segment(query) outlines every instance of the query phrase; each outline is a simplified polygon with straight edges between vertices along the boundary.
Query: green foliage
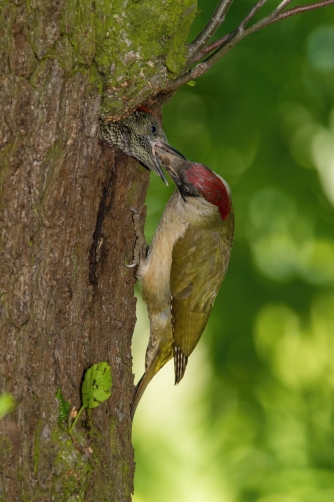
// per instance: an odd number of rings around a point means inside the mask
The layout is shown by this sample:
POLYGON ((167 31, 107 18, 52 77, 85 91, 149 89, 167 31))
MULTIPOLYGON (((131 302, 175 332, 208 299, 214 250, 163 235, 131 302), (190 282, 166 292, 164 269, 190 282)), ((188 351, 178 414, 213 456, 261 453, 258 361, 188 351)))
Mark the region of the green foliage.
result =
MULTIPOLYGON (((226 179, 231 186, 236 217, 236 230, 229 270, 215 304, 206 330, 188 365, 184 379, 176 389, 172 387, 172 367, 165 393, 157 376, 137 412, 134 427, 137 466, 134 501, 203 500, 233 502, 326 502, 334 499, 334 342, 334 182, 334 67, 333 44, 334 11, 334 6, 285 20, 247 38, 192 87, 184 86, 163 109, 164 127, 171 144, 190 159, 206 164, 226 179)), ((148 212, 146 231, 148 240, 152 237, 170 193, 153 174, 147 202, 148 212)), ((234 2, 218 37, 233 29, 250 8, 249 1, 234 2)), ((202 28, 217 2, 199 2, 203 12, 196 18, 193 36, 202 28)))
POLYGON ((67 420, 70 410, 70 405, 69 401, 66 401, 60 389, 58 389, 55 395, 59 402, 59 409, 58 422, 60 423, 66 420, 67 420))
POLYGON ((94 408, 109 398, 111 394, 112 379, 110 366, 105 361, 92 366, 86 371, 84 381, 82 387, 82 396, 83 408, 94 408))
MULTIPOLYGON (((87 454, 93 452, 90 448, 86 446, 86 439, 75 430, 76 424, 83 410, 87 409, 95 408, 105 401, 110 397, 112 384, 111 369, 107 362, 101 362, 91 366, 85 373, 82 389, 82 405, 78 412, 73 408, 70 412, 70 402, 66 401, 60 388, 55 394, 59 402, 59 412, 58 423, 60 427, 59 432, 64 431, 72 438, 65 442, 63 438, 57 431, 54 436, 54 440, 58 443, 59 449, 55 461, 55 467, 52 479, 52 495, 57 498, 61 487, 62 496, 61 500, 83 500, 84 494, 89 482, 89 477, 91 468, 86 456, 82 455, 77 446, 79 444, 81 449, 86 448, 87 454)), ((38 455, 36 454, 35 467, 37 472, 38 455)), ((39 450, 39 444, 36 442, 36 452, 39 450)), ((36 438, 40 436, 38 428, 36 438)))
POLYGON ((80 416, 83 410, 95 408, 108 399, 111 395, 112 379, 111 368, 107 362, 101 362, 93 365, 86 370, 82 387, 82 405, 78 412, 74 410, 70 414, 70 402, 65 400, 62 392, 59 388, 55 395, 59 401, 59 412, 58 421, 59 425, 71 435, 80 416), (62 426, 63 422, 67 422, 67 427, 62 426))

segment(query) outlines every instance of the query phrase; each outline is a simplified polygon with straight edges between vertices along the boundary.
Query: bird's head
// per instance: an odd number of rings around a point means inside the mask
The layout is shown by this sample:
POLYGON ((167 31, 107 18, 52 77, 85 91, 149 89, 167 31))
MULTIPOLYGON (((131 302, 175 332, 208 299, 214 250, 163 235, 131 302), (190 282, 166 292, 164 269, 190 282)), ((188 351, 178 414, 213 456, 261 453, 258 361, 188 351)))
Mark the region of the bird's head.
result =
POLYGON ((157 155, 169 174, 173 180, 180 194, 185 201, 192 197, 201 197, 211 204, 217 207, 222 219, 225 220, 229 216, 232 206, 231 190, 226 181, 206 166, 202 164, 191 162, 181 156, 173 149, 169 148, 169 145, 157 144, 155 148, 157 155))
MULTIPOLYGON (((168 185, 168 183, 163 172, 158 158, 157 157, 155 149, 156 143, 167 147, 172 150, 173 150, 168 143, 160 121, 156 115, 148 107, 140 106, 129 118, 124 121, 128 127, 128 132, 131 137, 128 142, 131 144, 132 151, 131 155, 135 157, 146 166, 158 174, 164 182, 168 185)), ((182 156, 179 152, 175 152, 179 155, 182 156)))
MULTIPOLYGON (((137 159, 148 168, 158 174, 165 183, 168 184, 155 151, 155 145, 158 143, 173 150, 168 143, 159 118, 148 108, 144 106, 140 106, 133 114, 126 118, 116 122, 109 122, 101 121, 100 138, 102 141, 106 141, 110 144, 119 148, 125 153, 137 159)), ((175 151, 181 157, 183 156, 175 151)))

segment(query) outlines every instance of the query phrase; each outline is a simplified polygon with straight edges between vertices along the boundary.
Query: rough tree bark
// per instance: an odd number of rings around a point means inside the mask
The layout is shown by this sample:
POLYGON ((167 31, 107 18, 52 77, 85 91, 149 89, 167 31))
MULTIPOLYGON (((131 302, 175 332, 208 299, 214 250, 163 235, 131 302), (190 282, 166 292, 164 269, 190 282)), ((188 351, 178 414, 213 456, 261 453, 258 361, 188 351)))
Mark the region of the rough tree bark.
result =
POLYGON ((17 402, 16 411, 0 422, 0 501, 84 500, 95 501, 130 501, 133 485, 134 466, 129 409, 133 383, 130 346, 135 322, 134 273, 124 267, 124 259, 131 261, 134 239, 132 218, 127 206, 134 206, 143 214, 149 173, 132 159, 98 141, 99 119, 100 114, 114 119, 136 107, 150 94, 166 85, 168 71, 177 73, 185 60, 185 40, 196 9, 194 0, 181 0, 177 2, 85 0, 81 2, 61 0, 3 0, 0 9, 1 56, 0 65, 1 76, 0 99, 2 115, 0 133, 1 162, 0 193, 0 343, 1 349, 0 392, 11 392, 17 402), (99 361, 108 361, 112 369, 112 396, 78 424, 78 439, 74 441, 58 427, 58 403, 54 394, 59 387, 72 406, 80 407, 80 387, 85 369, 99 361))
POLYGON ((138 105, 147 101, 159 112, 165 95, 204 73, 246 36, 272 23, 300 13, 333 4, 334 0, 326 0, 285 10, 293 0, 284 0, 268 15, 246 28, 267 0, 259 0, 235 29, 212 43, 211 38, 222 23, 233 0, 217 0, 217 8, 201 34, 187 47, 185 42, 196 11, 196 0, 112 0, 2 0, 0 7, 0 107, 2 114, 0 125, 0 341, 1 352, 0 392, 10 392, 17 401, 16 411, 0 422, 0 501, 130 501, 134 469, 129 409, 133 388, 130 346, 135 321, 134 274, 124 267, 124 258, 131 260, 134 241, 132 218, 127 206, 135 206, 144 218, 144 200, 150 175, 133 160, 98 141, 99 119, 116 120, 131 113, 138 105), (58 388, 77 410, 80 405, 80 386, 86 368, 100 361, 108 361, 113 372, 112 397, 81 420, 73 439, 58 426, 58 403, 54 395, 58 388))

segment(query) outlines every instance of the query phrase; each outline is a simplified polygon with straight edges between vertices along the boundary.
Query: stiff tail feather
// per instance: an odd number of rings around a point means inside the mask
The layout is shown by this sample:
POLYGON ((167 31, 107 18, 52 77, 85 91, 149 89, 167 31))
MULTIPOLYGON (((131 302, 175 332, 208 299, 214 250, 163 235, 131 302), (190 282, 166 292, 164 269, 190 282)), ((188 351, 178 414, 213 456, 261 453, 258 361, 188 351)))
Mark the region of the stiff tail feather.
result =
POLYGON ((188 358, 175 343, 174 346, 174 358, 175 380, 175 385, 179 383, 183 377, 185 372, 188 361, 188 358))

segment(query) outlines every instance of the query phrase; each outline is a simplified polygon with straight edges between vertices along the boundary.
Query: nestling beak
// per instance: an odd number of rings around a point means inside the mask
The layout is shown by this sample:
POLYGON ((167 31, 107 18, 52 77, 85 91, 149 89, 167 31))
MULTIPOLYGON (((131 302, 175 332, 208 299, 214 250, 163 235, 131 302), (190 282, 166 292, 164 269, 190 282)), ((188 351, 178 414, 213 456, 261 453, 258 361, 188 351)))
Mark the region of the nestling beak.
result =
POLYGON ((176 184, 179 177, 180 164, 188 160, 182 154, 168 144, 160 141, 155 143, 155 154, 159 159, 162 164, 163 164, 167 171, 176 184))
POLYGON ((161 165, 157 157, 156 148, 156 146, 164 143, 159 141, 155 141, 149 140, 152 150, 152 157, 155 165, 157 169, 157 173, 165 184, 168 186, 168 182, 163 171, 161 167, 161 165))
POLYGON ((185 156, 177 150, 167 143, 161 141, 157 141, 156 143, 155 141, 155 147, 158 148, 159 152, 163 157, 163 152, 165 152, 165 154, 168 154, 173 157, 173 156, 176 157, 180 158, 184 160, 187 160, 185 156))

